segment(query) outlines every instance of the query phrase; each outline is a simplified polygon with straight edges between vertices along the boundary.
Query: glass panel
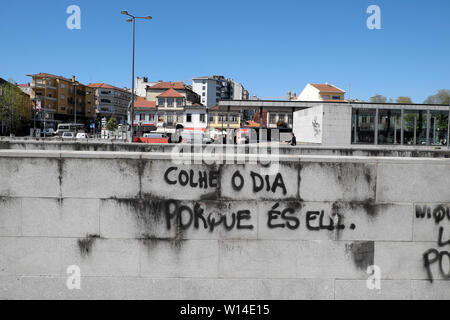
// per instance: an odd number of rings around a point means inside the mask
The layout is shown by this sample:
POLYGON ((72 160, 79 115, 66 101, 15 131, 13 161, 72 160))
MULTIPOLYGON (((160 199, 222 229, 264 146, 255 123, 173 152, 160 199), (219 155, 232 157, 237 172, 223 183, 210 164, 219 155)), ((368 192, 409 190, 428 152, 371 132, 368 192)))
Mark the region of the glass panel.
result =
POLYGON ((401 144, 401 110, 381 109, 379 110, 378 131, 378 144, 401 144))
POLYGON ((357 144, 374 144, 375 120, 376 110, 374 109, 352 108, 352 143, 357 144))
POLYGON ((439 145, 446 146, 448 137, 448 121, 449 111, 431 111, 430 128, 430 145, 439 145))
POLYGON ((411 145, 426 145, 426 136, 427 118, 427 114, 426 110, 404 110, 404 144, 411 145))

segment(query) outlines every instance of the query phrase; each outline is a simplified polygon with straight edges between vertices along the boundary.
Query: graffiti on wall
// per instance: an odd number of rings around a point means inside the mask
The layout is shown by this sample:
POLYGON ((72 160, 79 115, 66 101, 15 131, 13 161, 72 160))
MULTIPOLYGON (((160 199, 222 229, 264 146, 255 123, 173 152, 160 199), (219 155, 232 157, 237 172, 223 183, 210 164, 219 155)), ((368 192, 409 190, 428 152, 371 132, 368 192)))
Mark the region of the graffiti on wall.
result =
POLYGON ((432 268, 434 264, 438 267, 439 273, 443 279, 450 279, 450 252, 446 250, 450 244, 450 235, 445 236, 445 231, 448 232, 448 227, 446 231, 444 225, 450 221, 450 206, 443 205, 439 205, 432 207, 425 205, 416 205, 415 209, 416 215, 416 219, 427 220, 432 220, 438 229, 437 240, 437 247, 430 249, 423 253, 423 260, 429 281, 433 282, 435 275, 432 268))

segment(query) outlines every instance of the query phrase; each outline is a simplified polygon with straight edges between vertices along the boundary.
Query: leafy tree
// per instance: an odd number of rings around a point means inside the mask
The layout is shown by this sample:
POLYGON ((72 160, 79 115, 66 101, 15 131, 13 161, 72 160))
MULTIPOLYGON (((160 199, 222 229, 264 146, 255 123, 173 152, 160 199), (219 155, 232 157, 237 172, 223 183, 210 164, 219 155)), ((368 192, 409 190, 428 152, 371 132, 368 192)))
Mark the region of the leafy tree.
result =
POLYGON ((424 102, 424 104, 440 104, 449 105, 450 103, 450 90, 446 89, 440 89, 442 90, 438 90, 438 93, 434 95, 428 97, 424 102))
POLYGON ((10 133, 14 133, 20 129, 22 122, 29 118, 29 110, 30 102, 29 97, 25 94, 13 83, 0 79, 0 117, 1 127, 2 131, 1 134, 5 134, 7 130, 10 133))
POLYGON ((115 118, 113 117, 109 119, 106 125, 106 130, 110 131, 114 131, 118 128, 119 124, 115 118))
POLYGON ((396 103, 401 103, 408 104, 413 103, 410 97, 408 96, 400 96, 396 99, 396 103))
POLYGON ((375 103, 386 103, 387 99, 385 96, 378 94, 374 95, 376 96, 370 98, 370 102, 375 103))

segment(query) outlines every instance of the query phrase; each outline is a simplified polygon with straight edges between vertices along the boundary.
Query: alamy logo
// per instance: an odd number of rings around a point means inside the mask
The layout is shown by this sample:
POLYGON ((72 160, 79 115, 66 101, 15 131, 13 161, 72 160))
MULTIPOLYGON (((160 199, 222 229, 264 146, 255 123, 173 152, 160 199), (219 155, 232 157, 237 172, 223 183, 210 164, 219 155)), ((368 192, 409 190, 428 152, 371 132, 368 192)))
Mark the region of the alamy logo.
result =
POLYGON ((371 14, 367 19, 367 20, 366 24, 368 29, 371 30, 377 29, 377 30, 381 29, 381 10, 379 6, 375 5, 370 5, 367 9, 367 14, 371 14))
POLYGON ((369 290, 381 290, 381 270, 379 266, 375 265, 371 265, 370 267, 369 265, 366 271, 369 276, 367 280, 366 281, 366 285, 369 290))
POLYGON ((71 5, 66 9, 66 13, 71 15, 67 18, 66 25, 69 30, 77 29, 81 29, 81 10, 79 6, 75 5, 71 5))
POLYGON ((75 289, 80 290, 81 288, 81 271, 79 266, 75 265, 72 265, 67 268, 66 273, 71 275, 67 278, 66 285, 69 290, 73 290, 75 289))

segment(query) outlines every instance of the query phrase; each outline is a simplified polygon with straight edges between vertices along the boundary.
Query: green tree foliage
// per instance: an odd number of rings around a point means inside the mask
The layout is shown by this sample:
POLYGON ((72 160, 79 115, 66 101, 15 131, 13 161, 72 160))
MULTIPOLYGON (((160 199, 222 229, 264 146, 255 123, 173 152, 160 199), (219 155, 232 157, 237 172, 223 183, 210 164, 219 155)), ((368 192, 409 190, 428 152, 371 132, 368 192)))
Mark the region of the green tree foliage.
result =
POLYGON ((440 104, 449 105, 450 103, 450 90, 446 89, 440 89, 442 90, 438 90, 437 94, 430 96, 424 101, 424 104, 440 104))
POLYGON ((370 102, 375 103, 386 103, 387 99, 385 96, 379 94, 375 95, 376 96, 370 98, 370 102))
POLYGON ((29 97, 25 94, 13 83, 0 79, 0 118, 1 128, 4 132, 0 132, 1 134, 5 134, 7 132, 14 133, 21 128, 22 121, 26 121, 29 117, 28 111, 29 97))
POLYGON ((119 124, 115 118, 113 117, 109 119, 106 125, 106 130, 110 131, 114 131, 118 128, 119 124))
POLYGON ((400 96, 396 99, 396 103, 400 103, 409 104, 413 103, 410 97, 408 96, 400 96))

